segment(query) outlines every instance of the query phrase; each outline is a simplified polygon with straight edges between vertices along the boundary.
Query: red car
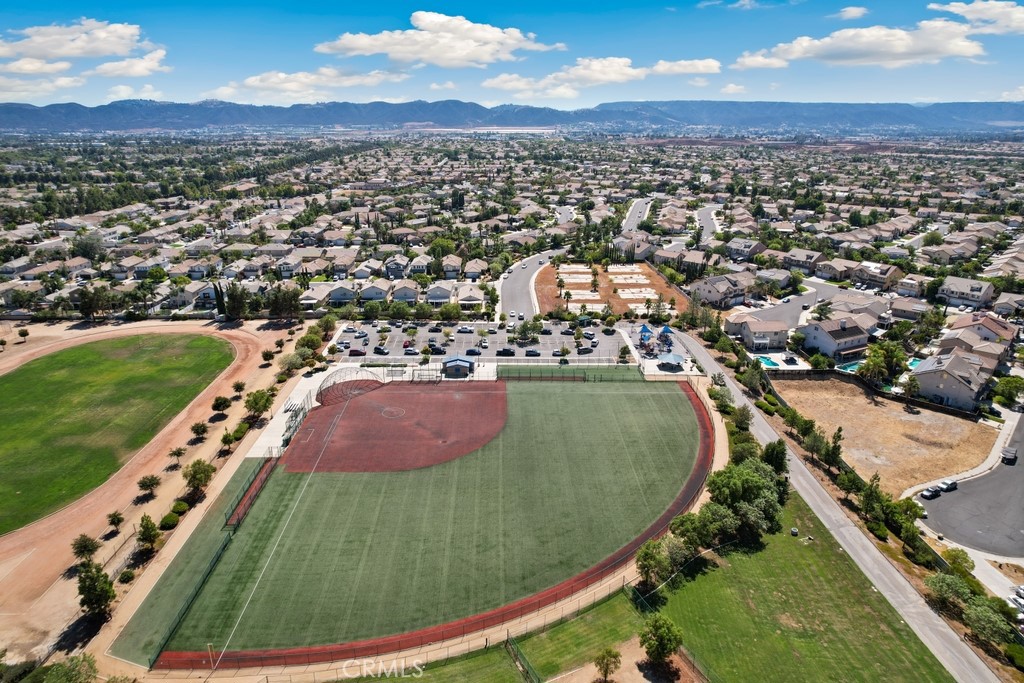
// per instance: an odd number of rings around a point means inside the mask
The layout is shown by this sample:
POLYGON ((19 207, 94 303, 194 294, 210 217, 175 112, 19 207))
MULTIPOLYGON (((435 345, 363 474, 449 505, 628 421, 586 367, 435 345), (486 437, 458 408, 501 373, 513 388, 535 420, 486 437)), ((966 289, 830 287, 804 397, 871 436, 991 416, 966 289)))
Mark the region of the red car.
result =
POLYGON ((404 341, 403 342, 403 348, 408 348, 411 346, 412 342, 410 340, 406 340, 404 341))
POLYGON ((367 355, 365 350, 358 348, 350 348, 348 354, 350 356, 365 356, 367 355))

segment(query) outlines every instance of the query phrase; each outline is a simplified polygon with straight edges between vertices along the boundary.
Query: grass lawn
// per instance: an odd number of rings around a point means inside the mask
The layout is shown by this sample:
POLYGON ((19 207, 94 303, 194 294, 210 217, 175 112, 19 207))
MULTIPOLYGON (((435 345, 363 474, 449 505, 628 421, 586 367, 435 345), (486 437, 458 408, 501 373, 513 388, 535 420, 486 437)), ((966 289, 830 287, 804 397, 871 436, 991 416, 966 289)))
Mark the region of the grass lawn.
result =
POLYGON ((643 625, 643 620, 623 594, 617 593, 612 598, 601 603, 573 619, 548 630, 519 640, 520 649, 538 674, 545 680, 589 662, 606 647, 613 647, 634 637, 643 625))
MULTIPOLYGON (((405 671, 405 678, 419 682, 434 683, 522 683, 523 678, 510 657, 502 647, 495 647, 489 650, 476 652, 444 663, 430 664, 420 675, 411 667, 405 671)), ((345 683, 368 683, 374 681, 395 680, 396 676, 378 676, 357 679, 353 682, 344 678, 345 683)))
MULTIPOLYGON (((509 415, 504 431, 484 448, 454 461, 413 471, 382 473, 289 473, 276 471, 169 645, 171 650, 247 649, 335 643, 388 635, 437 624, 492 609, 551 586, 589 568, 631 540, 663 512, 679 492, 692 470, 697 444, 695 418, 690 405, 676 383, 581 383, 515 382, 508 386, 509 415)), ((139 612, 141 618, 166 619, 167 614, 139 612)))
POLYGON ((686 648, 707 668, 712 680, 763 683, 801 681, 950 681, 954 680, 844 552, 799 496, 793 493, 786 507, 782 524, 786 531, 766 539, 766 549, 750 554, 735 552, 724 556, 724 566, 714 568, 670 593, 662 610, 684 629, 686 648), (788 528, 798 527, 800 538, 789 536, 788 528), (801 540, 809 534, 816 540, 806 544, 801 540))
POLYGON ((575 365, 571 362, 567 365, 498 365, 498 377, 574 377, 585 376, 588 381, 645 381, 635 365, 594 366, 575 365))
POLYGON ((60 351, 30 362, 0 378, 0 396, 4 396, 3 418, 0 422, 0 534, 16 529, 68 504, 106 481, 115 471, 201 392, 231 361, 234 353, 227 342, 207 336, 160 334, 95 342, 60 351))

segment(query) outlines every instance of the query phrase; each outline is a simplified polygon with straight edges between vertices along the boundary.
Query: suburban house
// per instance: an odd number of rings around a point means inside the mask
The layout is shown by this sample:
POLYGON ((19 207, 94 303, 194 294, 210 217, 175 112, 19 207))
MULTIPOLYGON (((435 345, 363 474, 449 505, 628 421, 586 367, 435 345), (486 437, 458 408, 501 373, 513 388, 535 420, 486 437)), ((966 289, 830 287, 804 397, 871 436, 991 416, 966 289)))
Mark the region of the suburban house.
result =
POLYGON ((1021 310, 1024 310, 1024 294, 1015 294, 1004 291, 996 300, 993 304, 992 311, 1003 317, 1014 317, 1018 315, 1021 310))
POLYGON ((834 320, 813 321, 795 330, 805 336, 803 347, 809 351, 815 350, 836 360, 848 360, 862 354, 866 351, 869 338, 868 332, 848 317, 834 320))
POLYGON ((755 281, 755 275, 747 270, 737 273, 708 277, 694 283, 691 288, 694 295, 700 298, 702 302, 715 307, 726 308, 735 305, 742 304, 748 291, 755 281))
POLYGON ((462 258, 453 254, 445 255, 441 260, 441 266, 444 278, 445 279, 452 280, 457 279, 462 269, 462 258))
POLYGON ((488 273, 488 265, 486 261, 482 259, 472 259, 465 264, 464 272, 466 278, 475 281, 484 275, 488 273))
POLYGON ((783 264, 786 268, 791 270, 795 269, 800 271, 807 275, 812 275, 816 270, 818 264, 824 260, 824 256, 819 252, 804 249, 794 248, 787 253, 783 258, 783 264))
POLYGON ((453 283, 441 281, 433 283, 427 290, 425 301, 432 306, 437 307, 451 302, 454 287, 453 283))
POLYGON ((456 301, 463 310, 471 311, 478 310, 482 308, 486 299, 481 288, 475 284, 465 283, 460 285, 456 291, 456 301))
POLYGON ((788 338, 789 327, 787 323, 782 321, 764 321, 756 319, 749 319, 740 324, 740 336, 747 349, 754 352, 784 349, 788 338))
POLYGON ((415 257, 410 263, 408 273, 411 275, 428 273, 432 260, 429 256, 422 254, 415 257))
POLYGON ((854 268, 858 266, 859 262, 838 258, 819 262, 815 270, 815 275, 820 278, 825 280, 840 281, 847 279, 854 268))
POLYGON ((860 263, 850 272, 849 277, 853 282, 862 284, 868 287, 886 291, 892 288, 904 275, 903 271, 895 265, 865 261, 860 263))
POLYGON ((361 299, 364 301, 382 301, 386 300, 391 291, 392 283, 384 278, 377 278, 363 286, 361 290, 361 299))
POLYGON ((335 284, 329 294, 329 299, 332 305, 341 305, 351 303, 355 301, 359 294, 359 286, 354 281, 344 280, 335 284))
POLYGON ((916 297, 920 298, 924 296, 926 286, 933 278, 927 276, 916 274, 908 274, 897 282, 895 291, 899 296, 916 297))
POLYGON ((986 390, 988 375, 983 369, 980 359, 974 355, 957 348, 945 354, 933 356, 922 361, 912 372, 912 376, 916 378, 919 386, 919 394, 923 397, 939 404, 967 411, 974 411, 986 390))
POLYGON ((420 290, 419 284, 413 280, 407 279, 394 280, 391 296, 393 301, 401 301, 414 306, 418 302, 420 290))
POLYGON ((726 249, 728 254, 731 259, 736 260, 742 259, 747 260, 752 260, 754 256, 766 250, 766 247, 757 240, 736 237, 729 241, 726 245, 726 249))
POLYGON ((992 370, 1001 363, 1003 363, 1010 357, 1011 345, 1007 342, 985 340, 977 332, 968 328, 961 329, 948 331, 938 342, 939 354, 947 353, 956 348, 993 360, 992 370))
POLYGON ((401 254, 395 254, 387 259, 384 263, 385 276, 391 279, 400 279, 405 277, 408 271, 409 259, 401 254))
POLYGON ((994 287, 992 283, 965 278, 948 276, 943 283, 938 292, 938 297, 945 300, 951 306, 968 306, 979 309, 991 302, 994 294, 994 287))
POLYGON ((1001 319, 993 314, 976 312, 965 314, 956 319, 950 327, 951 330, 972 329, 983 339, 987 341, 1003 341, 1012 343, 1016 338, 1019 330, 1018 326, 1001 319))

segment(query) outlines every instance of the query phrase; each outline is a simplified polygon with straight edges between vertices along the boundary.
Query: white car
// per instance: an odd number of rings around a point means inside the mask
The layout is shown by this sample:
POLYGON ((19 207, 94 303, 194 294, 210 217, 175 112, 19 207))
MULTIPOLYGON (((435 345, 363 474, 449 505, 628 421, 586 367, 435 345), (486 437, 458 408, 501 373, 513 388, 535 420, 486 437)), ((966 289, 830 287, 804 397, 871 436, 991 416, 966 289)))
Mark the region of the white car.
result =
POLYGON ((524 262, 521 267, 522 269, 526 269, 528 266, 528 264, 524 262))

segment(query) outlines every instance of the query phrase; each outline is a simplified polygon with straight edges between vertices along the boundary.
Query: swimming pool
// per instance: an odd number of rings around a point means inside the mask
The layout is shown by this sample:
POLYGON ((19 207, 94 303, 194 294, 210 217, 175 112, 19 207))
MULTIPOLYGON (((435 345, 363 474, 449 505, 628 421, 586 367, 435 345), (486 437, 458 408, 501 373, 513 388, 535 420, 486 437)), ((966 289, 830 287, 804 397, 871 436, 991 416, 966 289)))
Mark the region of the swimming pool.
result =
POLYGON ((847 363, 836 366, 836 369, 843 372, 852 373, 856 373, 860 366, 862 365, 863 361, 855 361, 847 363))
POLYGON ((776 368, 780 367, 780 365, 769 357, 765 356, 755 356, 763 366, 767 367, 776 368))
POLYGON ((911 358, 907 363, 908 369, 912 370, 916 368, 922 361, 922 359, 916 358, 911 358))

